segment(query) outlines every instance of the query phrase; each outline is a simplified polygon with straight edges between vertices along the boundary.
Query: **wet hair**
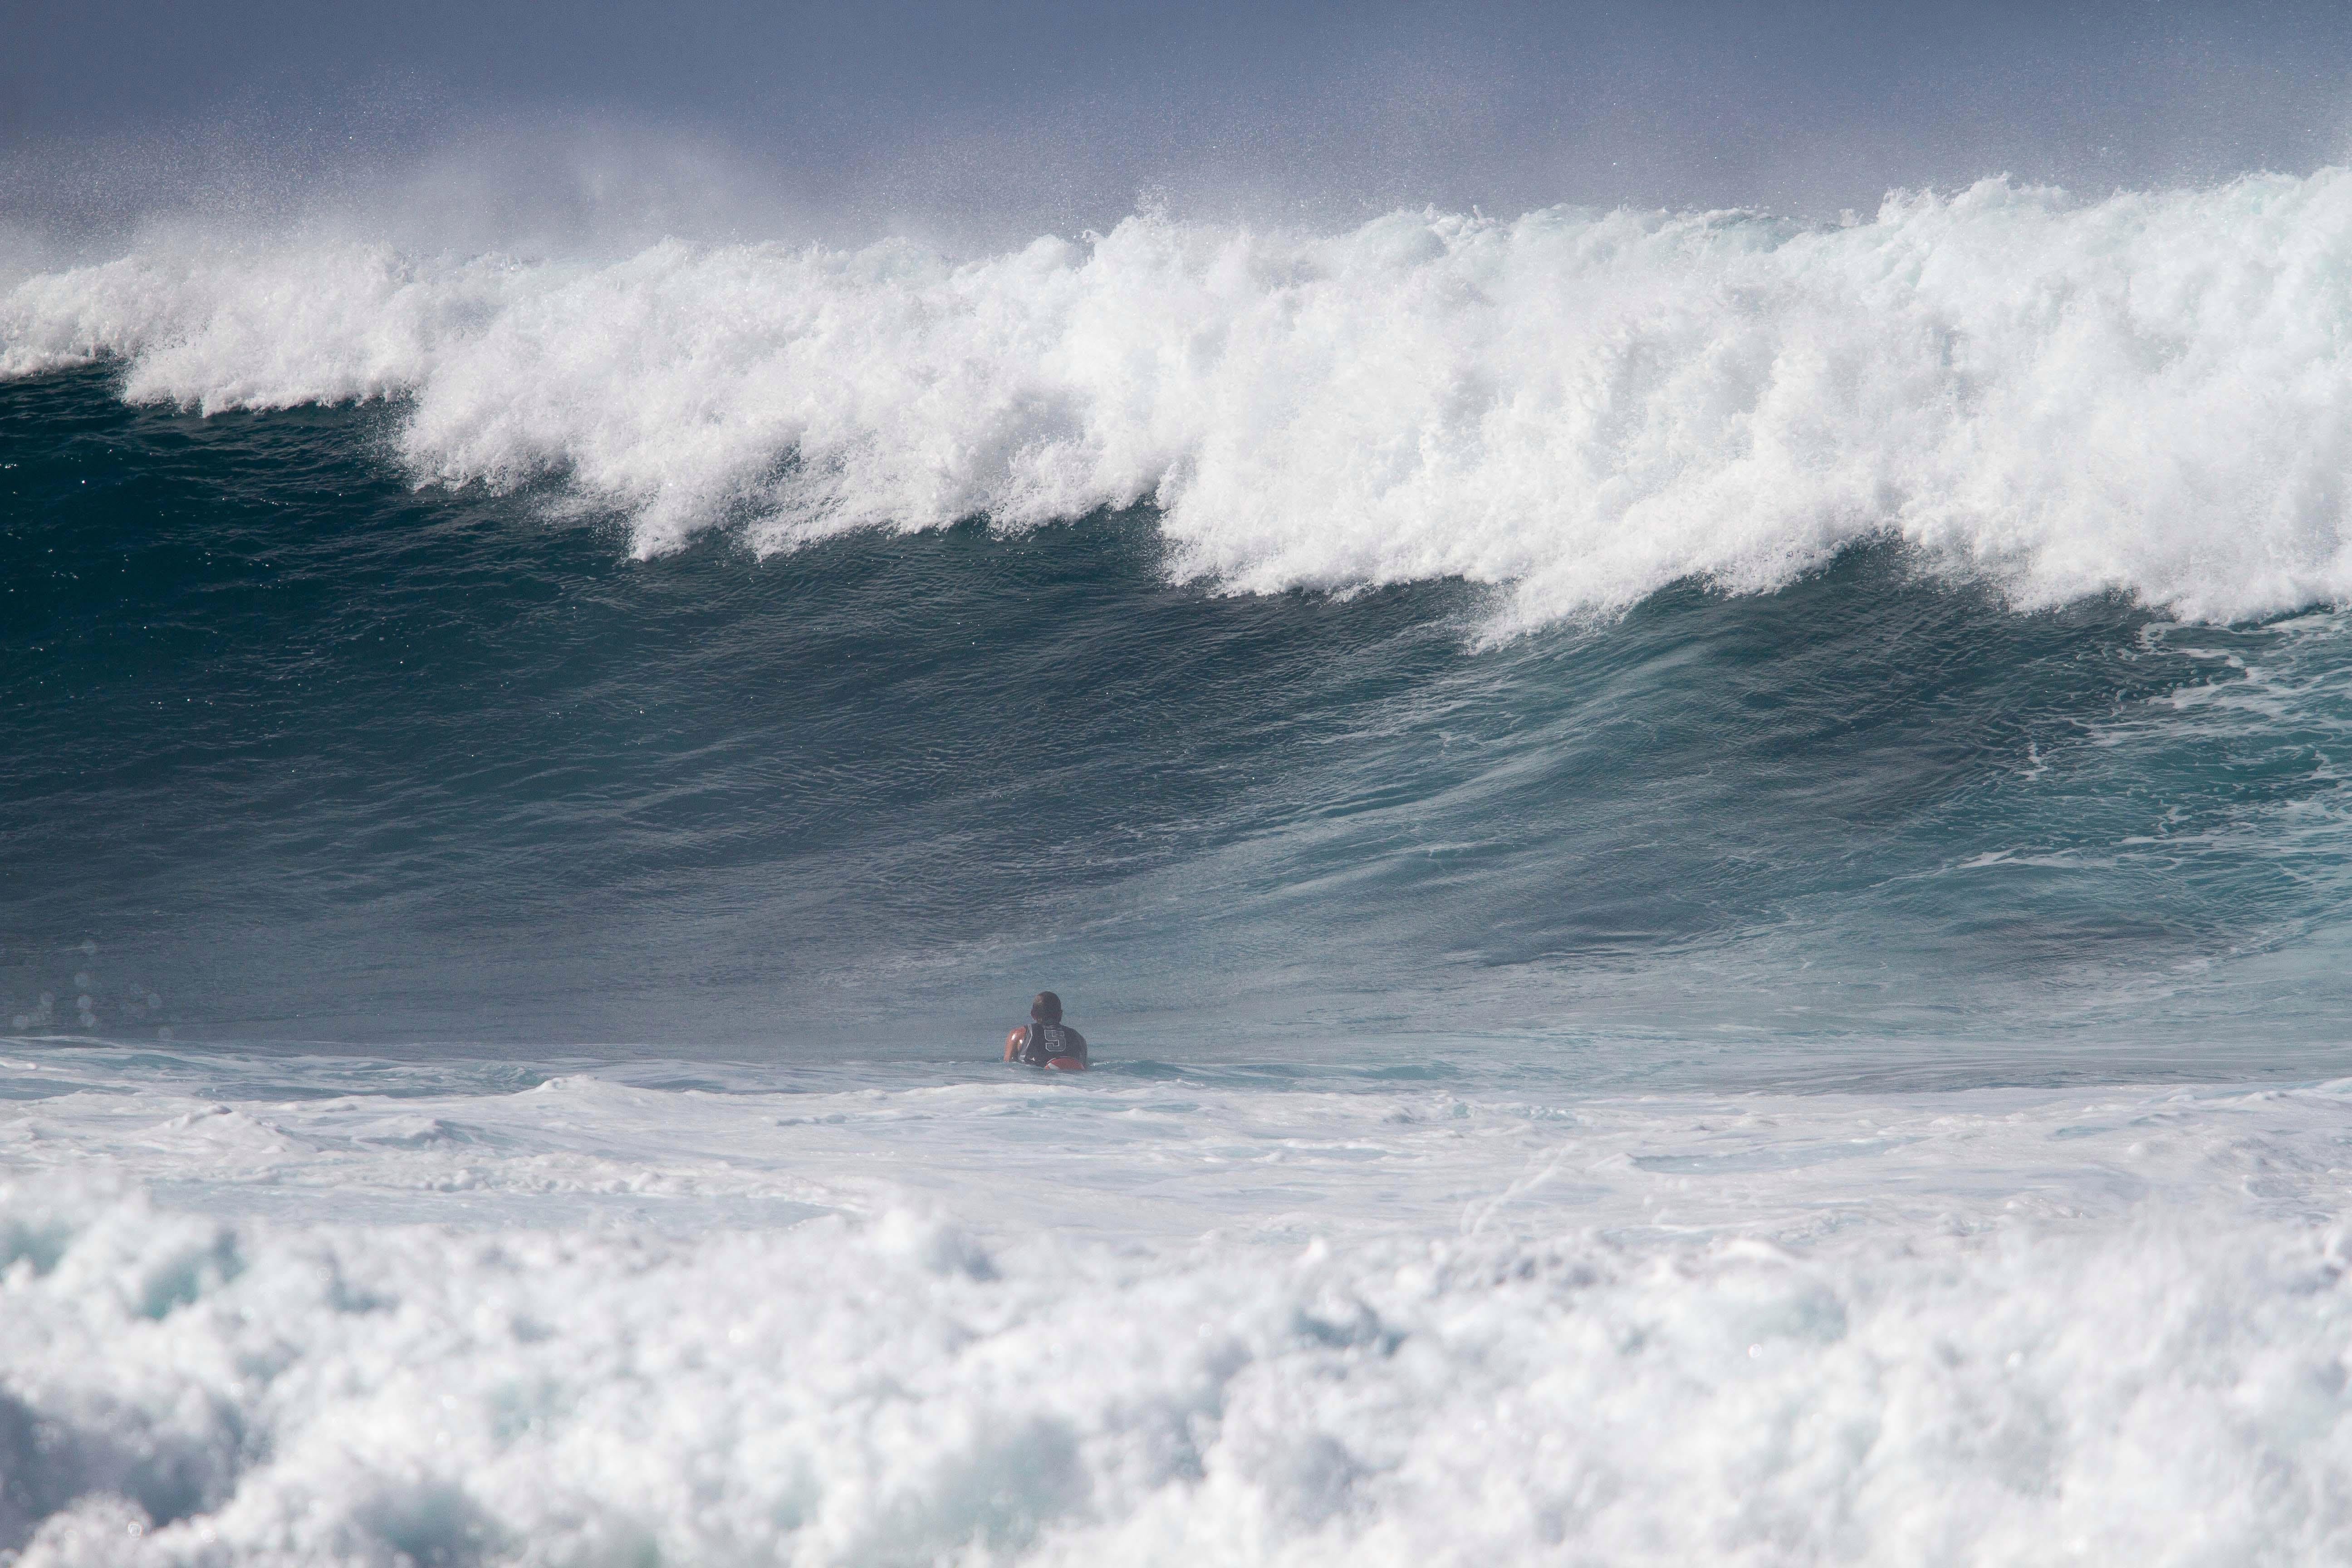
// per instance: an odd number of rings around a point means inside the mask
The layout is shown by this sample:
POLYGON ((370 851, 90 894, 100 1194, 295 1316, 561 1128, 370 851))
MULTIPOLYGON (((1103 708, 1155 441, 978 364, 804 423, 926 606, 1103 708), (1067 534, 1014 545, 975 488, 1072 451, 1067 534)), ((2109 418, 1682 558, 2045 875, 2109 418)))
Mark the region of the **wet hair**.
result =
POLYGON ((1041 1023, 1056 1024, 1061 1020, 1063 1009, 1061 999, 1050 990, 1037 994, 1030 1010, 1032 1019, 1041 1023))

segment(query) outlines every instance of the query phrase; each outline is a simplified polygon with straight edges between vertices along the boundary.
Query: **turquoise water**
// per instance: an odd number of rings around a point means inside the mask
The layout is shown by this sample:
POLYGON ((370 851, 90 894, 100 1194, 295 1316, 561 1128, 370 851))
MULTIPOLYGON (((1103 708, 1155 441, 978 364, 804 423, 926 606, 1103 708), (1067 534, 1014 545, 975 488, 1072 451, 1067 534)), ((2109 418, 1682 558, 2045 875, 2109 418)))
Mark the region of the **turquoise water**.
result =
POLYGON ((542 495, 413 488, 383 452, 396 409, 370 406, 217 415, 123 405, 102 366, 5 384, 6 597, 12 610, 0 1012, 94 1037, 533 1047, 629 1044, 771 1058, 959 1056, 1047 983, 1134 1055, 1380 1059, 1571 1051, 1612 1074, 1639 1071, 1642 1048, 1731 1028, 1750 1043, 1737 1070, 1817 1070, 1824 1053, 1945 1071, 1978 1043, 2048 1051, 2147 1047, 2147 1063, 2225 1069, 2340 1037, 2345 810, 2334 759, 2347 737, 2347 627, 2332 614, 2189 627, 2112 596, 2021 614, 1986 586, 1928 576, 1899 544, 1863 544, 1773 595, 1667 589, 1617 619, 1481 640, 1485 590, 1457 583, 1237 596, 1171 581, 1150 507, 1003 536, 978 523, 915 535, 856 533, 760 560, 721 534, 649 561, 629 558, 614 519, 549 517, 542 495))

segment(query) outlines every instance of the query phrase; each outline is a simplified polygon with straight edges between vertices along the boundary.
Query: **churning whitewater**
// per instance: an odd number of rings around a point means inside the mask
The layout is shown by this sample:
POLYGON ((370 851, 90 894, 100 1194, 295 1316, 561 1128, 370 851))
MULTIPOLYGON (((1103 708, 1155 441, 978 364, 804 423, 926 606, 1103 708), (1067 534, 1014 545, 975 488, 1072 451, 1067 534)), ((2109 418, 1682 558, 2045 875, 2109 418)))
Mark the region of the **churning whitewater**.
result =
POLYGON ((356 222, 154 226, 119 251, 0 271, 0 1559, 19 1568, 651 1568, 655 1565, 2352 1563, 2352 825, 2341 760, 2352 754, 2352 171, 2090 199, 1999 179, 1816 226, 1747 212, 1393 213, 1342 233, 1240 227, 1156 213, 999 255, 670 240, 633 253, 482 254, 389 244, 356 222), (1092 1043, 1095 1071, 1053 1081, 990 1060, 1031 994, 1051 984, 1092 1043))
POLYGON ((2352 312, 2352 171, 2084 202, 1994 179, 1958 194, 1892 196, 1874 219, 1823 230, 1754 215, 1543 210, 1513 221, 1402 212, 1339 235, 1266 233, 1139 215, 1110 231, 959 264, 905 243, 853 251, 670 243, 608 262, 413 253, 303 227, 261 241, 162 232, 116 260, 17 279, 0 310, 0 373, 121 360, 125 396, 207 411, 400 399, 399 458, 419 482, 511 488, 557 476, 583 500, 627 510, 639 554, 675 549, 698 528, 734 524, 762 552, 856 528, 929 529, 977 515, 1013 530, 1152 500, 1181 573, 1252 593, 1459 578, 1509 586, 1504 626, 1620 611, 1679 579, 1766 592, 1878 535, 1906 540, 1939 568, 1983 575, 2028 609, 2112 591, 2195 618, 2266 616, 2347 595, 2343 483, 2352 391, 2339 341, 2352 312))
POLYGON ((1570 1110, 1426 1088, 1269 1094, 1243 1077, 828 1090, 669 1066, 641 1082, 570 1073, 505 1093, 454 1076, 306 1063, 144 1059, 137 1091, 106 1054, 74 1049, 8 1063, 10 1092, 55 1080, 10 1128, 0 1441, 18 1563, 1268 1563, 1719 1562, 2314 1563, 2347 1552, 2347 1237, 2339 1217, 2347 1089, 1589 1100, 1570 1110), (108 1190, 135 1173, 158 1199, 108 1190))

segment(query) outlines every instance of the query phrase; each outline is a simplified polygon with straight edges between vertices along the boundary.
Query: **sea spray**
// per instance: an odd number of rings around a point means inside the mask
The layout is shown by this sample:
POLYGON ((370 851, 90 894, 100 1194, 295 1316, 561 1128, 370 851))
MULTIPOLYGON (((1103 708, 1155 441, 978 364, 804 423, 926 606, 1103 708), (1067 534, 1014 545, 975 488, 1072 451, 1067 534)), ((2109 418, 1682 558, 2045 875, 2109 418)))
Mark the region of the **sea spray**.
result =
POLYGON ((1150 500, 1181 574, 1253 592, 1448 577, 1511 585, 1500 626, 1616 612, 1680 578, 1769 591, 1873 535, 1906 540, 1931 567, 1984 577, 2026 608, 2113 590, 2191 617, 2256 617, 2352 595, 2342 491, 2352 448, 2352 172, 2331 170, 2088 201, 1992 179, 1954 195, 1895 195, 1871 220, 1822 229, 1748 213, 1538 211, 1514 220, 1400 212, 1339 235, 1252 230, 1139 215, 1108 232, 961 262, 895 241, 859 251, 666 242, 619 262, 411 253, 295 230, 271 241, 162 236, 108 263, 20 279, 0 302, 0 370, 20 375, 100 358, 122 361, 124 395, 214 411, 382 397, 402 402, 398 456, 418 482, 509 487, 558 477, 582 500, 625 510, 642 555, 726 524, 766 552, 851 528, 933 529, 974 515, 1013 530, 1150 500))

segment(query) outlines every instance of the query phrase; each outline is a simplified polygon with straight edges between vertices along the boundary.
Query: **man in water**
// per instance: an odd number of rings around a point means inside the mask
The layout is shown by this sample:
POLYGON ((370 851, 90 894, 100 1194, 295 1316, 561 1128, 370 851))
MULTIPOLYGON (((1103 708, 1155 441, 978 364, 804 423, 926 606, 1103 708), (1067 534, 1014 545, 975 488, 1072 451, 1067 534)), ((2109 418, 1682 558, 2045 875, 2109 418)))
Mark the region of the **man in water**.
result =
POLYGON ((1038 993, 1030 1009, 1031 1024, 1014 1028, 1007 1037, 1003 1060, 1066 1070, 1087 1070, 1089 1066, 1087 1045, 1082 1034, 1062 1024, 1062 1005, 1057 994, 1049 991, 1038 993))

